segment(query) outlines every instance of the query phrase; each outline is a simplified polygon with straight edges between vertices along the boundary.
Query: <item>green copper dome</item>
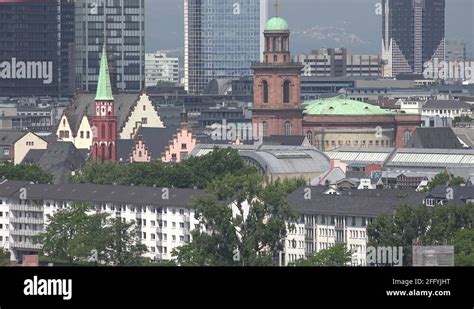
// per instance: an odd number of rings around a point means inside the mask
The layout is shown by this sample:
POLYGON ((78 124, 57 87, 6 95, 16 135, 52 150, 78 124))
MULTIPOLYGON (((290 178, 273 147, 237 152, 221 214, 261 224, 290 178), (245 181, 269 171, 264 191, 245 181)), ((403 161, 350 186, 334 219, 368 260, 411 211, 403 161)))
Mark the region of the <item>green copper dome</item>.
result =
POLYGON ((286 20, 282 18, 277 16, 272 18, 266 23, 265 30, 268 31, 285 31, 289 30, 289 26, 286 20))
POLYGON ((99 76, 96 95, 95 100, 98 101, 110 101, 114 100, 113 97, 108 64, 106 48, 105 43, 102 50, 102 56, 101 56, 99 76))
POLYGON ((383 115, 392 115, 393 113, 385 110, 377 106, 362 102, 354 100, 348 99, 343 95, 335 97, 310 101, 303 103, 303 105, 305 108, 304 113, 307 115, 315 115, 352 116, 360 116, 383 115))

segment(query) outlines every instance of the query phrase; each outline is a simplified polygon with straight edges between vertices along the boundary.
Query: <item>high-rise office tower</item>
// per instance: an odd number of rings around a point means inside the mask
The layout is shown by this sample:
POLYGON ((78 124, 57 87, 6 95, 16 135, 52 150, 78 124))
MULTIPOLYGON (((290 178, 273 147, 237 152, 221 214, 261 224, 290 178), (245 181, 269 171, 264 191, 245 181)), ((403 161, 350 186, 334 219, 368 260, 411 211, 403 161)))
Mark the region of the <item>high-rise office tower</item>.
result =
POLYGON ((260 61, 263 53, 263 33, 268 14, 268 0, 184 0, 185 75, 185 88, 190 93, 201 93, 210 80, 217 78, 235 78, 252 75, 251 64, 260 61))
POLYGON ((445 0, 383 0, 383 25, 382 56, 385 63, 383 75, 389 77, 395 77, 400 74, 422 74, 424 64, 436 58, 443 62, 445 55, 445 0))
POLYGON ((74 49, 74 0, 0 0, 0 95, 5 96, 33 96, 48 95, 52 96, 71 95, 74 91, 74 58, 70 57, 74 49))
POLYGON ((77 87, 83 91, 94 92, 97 86, 100 64, 100 56, 105 37, 110 69, 112 88, 121 91, 138 91, 144 88, 145 41, 144 35, 145 31, 144 15, 145 9, 144 0, 76 0, 76 68, 77 76, 76 81, 77 87))

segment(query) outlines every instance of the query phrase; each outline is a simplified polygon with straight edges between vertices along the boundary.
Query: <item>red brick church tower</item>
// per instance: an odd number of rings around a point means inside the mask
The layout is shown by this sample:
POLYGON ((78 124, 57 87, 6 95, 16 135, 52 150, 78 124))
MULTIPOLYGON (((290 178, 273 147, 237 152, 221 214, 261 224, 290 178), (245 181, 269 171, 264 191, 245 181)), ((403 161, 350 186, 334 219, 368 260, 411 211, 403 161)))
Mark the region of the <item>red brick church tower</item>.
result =
POLYGON ((105 43, 102 52, 99 76, 95 101, 95 115, 92 120, 93 134, 93 141, 91 151, 91 156, 93 160, 108 161, 116 161, 117 124, 114 107, 114 101, 110 79, 105 43))
POLYGON ((278 4, 276 4, 277 10, 277 16, 272 18, 267 22, 264 33, 265 41, 264 62, 255 64, 252 68, 254 72, 254 96, 253 117, 253 124, 259 128, 259 136, 290 135, 303 135, 303 110, 301 106, 300 89, 300 74, 303 66, 297 63, 291 61, 289 40, 290 34, 288 23, 282 18, 278 16, 278 4))

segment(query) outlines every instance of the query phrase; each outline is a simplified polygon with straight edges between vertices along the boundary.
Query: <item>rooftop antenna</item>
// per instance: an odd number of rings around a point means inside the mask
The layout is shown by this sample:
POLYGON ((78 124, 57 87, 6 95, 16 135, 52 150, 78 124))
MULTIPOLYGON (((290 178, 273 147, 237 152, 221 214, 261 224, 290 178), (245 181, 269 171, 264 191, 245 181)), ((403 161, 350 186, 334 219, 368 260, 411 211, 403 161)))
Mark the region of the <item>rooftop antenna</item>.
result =
POLYGON ((274 5, 275 9, 275 13, 277 17, 279 16, 279 12, 280 6, 279 0, 275 0, 275 4, 274 5))

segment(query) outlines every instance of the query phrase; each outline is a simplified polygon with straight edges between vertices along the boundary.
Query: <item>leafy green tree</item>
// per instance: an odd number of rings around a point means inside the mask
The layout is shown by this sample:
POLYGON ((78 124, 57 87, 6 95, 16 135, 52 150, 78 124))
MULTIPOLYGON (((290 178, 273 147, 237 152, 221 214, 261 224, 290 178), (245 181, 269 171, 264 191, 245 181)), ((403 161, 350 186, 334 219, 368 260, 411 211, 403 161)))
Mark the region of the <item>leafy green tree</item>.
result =
POLYGON ((295 262, 290 264, 290 266, 345 266, 349 265, 352 260, 352 251, 348 250, 345 244, 337 244, 329 248, 319 251, 315 253, 311 257, 304 259, 298 260, 295 262))
POLYGON ((472 228, 474 205, 470 204, 460 205, 449 204, 447 205, 437 205, 432 209, 431 216, 431 224, 429 232, 423 240, 425 243, 432 244, 452 244, 454 239, 455 233, 460 230, 466 228, 472 228))
POLYGON ((438 174, 433 177, 433 179, 428 182, 426 191, 429 192, 433 190, 436 186, 441 185, 443 186, 448 184, 449 180, 449 176, 447 172, 445 171, 438 174))
POLYGON ((146 260, 141 256, 146 253, 147 249, 145 245, 141 244, 141 229, 133 222, 125 222, 120 218, 110 218, 104 232, 107 236, 105 255, 105 261, 107 265, 124 266, 133 266, 142 265, 146 260))
POLYGON ((456 186, 461 185, 466 183, 465 179, 459 176, 451 178, 450 182, 449 180, 449 185, 452 186, 456 186))
POLYGON ((181 188, 204 188, 212 181, 230 174, 235 175, 243 175, 255 172, 255 168, 245 165, 243 161, 236 150, 216 147, 213 151, 206 155, 199 157, 192 157, 184 161, 177 164, 169 164, 158 161, 154 161, 150 163, 145 163, 123 164, 115 162, 102 162, 92 161, 88 162, 82 170, 76 172, 68 178, 70 182, 77 183, 109 184, 126 185, 133 184, 139 186, 174 187, 181 188))
POLYGON ((0 249, 0 267, 5 266, 11 265, 10 264, 10 252, 8 250, 1 248, 0 249))
POLYGON ((473 227, 468 229, 462 229, 456 232, 454 236, 454 240, 455 260, 455 266, 474 266, 474 231, 473 227))
POLYGON ((48 216, 49 223, 44 232, 35 237, 36 241, 43 244, 42 255, 55 262, 80 265, 94 262, 101 265, 140 265, 147 261, 141 256, 147 251, 145 246, 140 243, 140 232, 134 222, 124 222, 119 218, 109 218, 108 214, 94 212, 93 205, 86 203, 74 203, 69 207, 57 212, 52 216, 48 216))
POLYGON ((474 204, 456 205, 449 205, 437 205, 433 208, 429 208, 422 206, 412 208, 404 206, 399 208, 394 215, 385 214, 378 217, 367 227, 368 243, 369 246, 403 246, 404 250, 403 265, 412 265, 412 245, 415 241, 423 245, 451 245, 455 243, 457 234, 460 231, 473 228, 474 214, 474 204))
POLYGON ((208 194, 199 197, 193 201, 193 208, 200 227, 192 232, 193 241, 176 249, 171 254, 176 257, 178 265, 191 266, 250 266, 277 265, 279 252, 283 250, 283 241, 287 233, 287 221, 292 222, 298 217, 287 204, 286 195, 295 187, 282 182, 265 183, 263 178, 256 174, 235 176, 227 175, 222 179, 213 181, 207 188, 208 194))
POLYGON ((430 227, 430 217, 427 208, 423 206, 417 207, 411 207, 404 205, 397 209, 394 215, 384 214, 378 217, 367 227, 368 245, 376 247, 394 247, 403 246, 403 265, 412 265, 412 245, 415 240, 424 239, 430 227))
POLYGON ((463 116, 458 116, 453 119, 453 126, 456 126, 458 123, 463 122, 470 122, 473 120, 467 115, 461 115, 463 116))
POLYGON ((74 203, 71 206, 56 213, 52 216, 48 215, 49 223, 44 232, 35 237, 36 241, 43 244, 42 253, 55 261, 65 262, 71 264, 78 264, 87 261, 92 255, 92 250, 97 250, 98 253, 105 251, 104 240, 105 235, 102 231, 102 226, 105 222, 106 218, 106 214, 88 214, 93 208, 91 204, 85 203, 74 203))
POLYGON ((51 183, 53 178, 50 174, 42 170, 38 165, 26 164, 15 165, 9 162, 0 164, 0 179, 2 178, 10 180, 27 181, 38 183, 51 183))
POLYGON ((428 182, 427 187, 425 191, 428 192, 432 191, 436 186, 444 186, 446 185, 455 186, 467 183, 466 182, 464 178, 458 176, 454 177, 450 175, 445 171, 435 175, 435 176, 432 180, 428 182))

